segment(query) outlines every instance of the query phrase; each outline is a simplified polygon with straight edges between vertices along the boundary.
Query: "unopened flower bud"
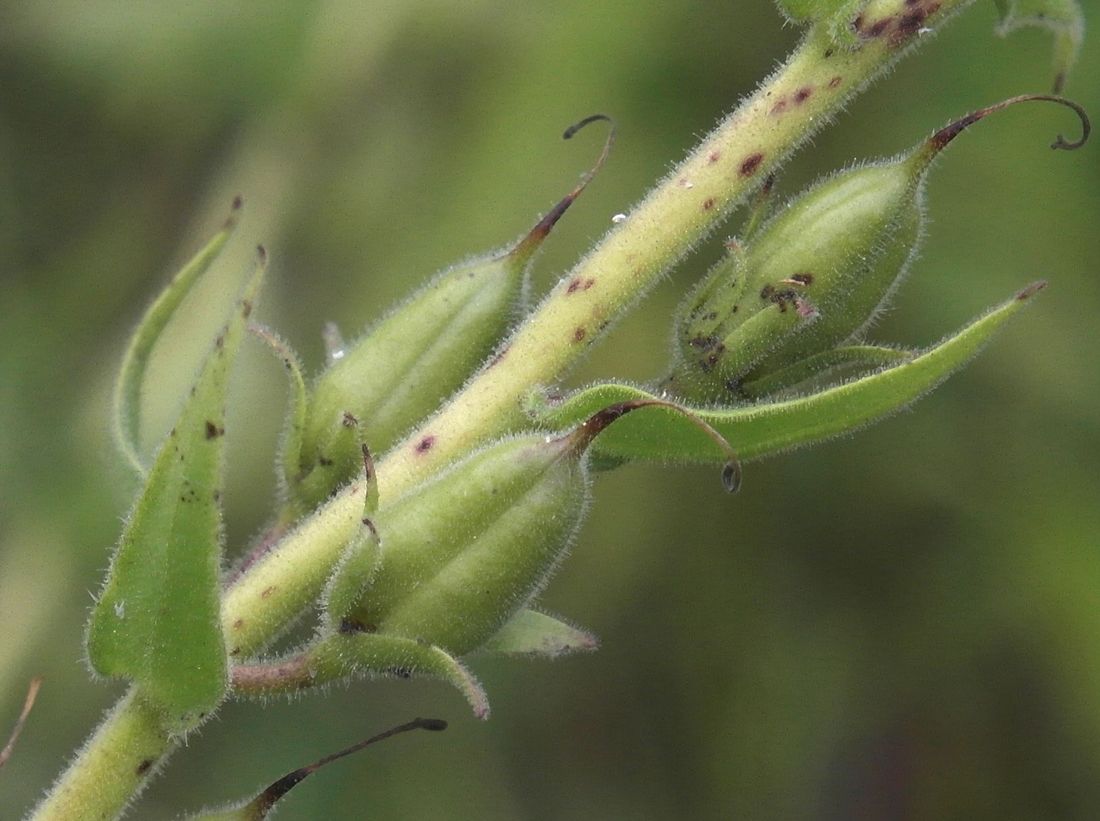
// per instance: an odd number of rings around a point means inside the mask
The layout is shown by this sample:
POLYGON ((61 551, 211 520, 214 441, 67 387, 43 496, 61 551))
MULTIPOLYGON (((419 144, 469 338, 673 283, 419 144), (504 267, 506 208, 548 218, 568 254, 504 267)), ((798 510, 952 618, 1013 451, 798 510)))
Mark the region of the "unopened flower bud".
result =
MULTIPOLYGON (((611 405, 564 436, 527 435, 506 439, 482 449, 380 511, 375 519, 382 543, 381 560, 365 553, 361 561, 352 556, 341 566, 329 589, 342 591, 337 598, 328 597, 328 622, 346 632, 366 632, 424 641, 459 656, 481 647, 541 590, 565 554, 588 503, 586 454, 591 441, 623 414, 654 405, 677 407, 655 399, 611 405), (361 591, 356 600, 346 594, 356 579, 361 580, 361 591)), ((740 479, 736 458, 723 439, 704 423, 697 421, 722 448, 729 462, 723 479, 731 491, 740 479)))
POLYGON ((790 369, 805 379, 805 369, 796 366, 861 336, 894 292, 917 248, 922 233, 922 186, 933 160, 962 131, 985 116, 1017 102, 1047 100, 1071 107, 1081 118, 1085 132, 1081 141, 1072 144, 1059 137, 1052 148, 1077 148, 1088 135, 1088 120, 1079 106, 1059 97, 1027 94, 978 110, 952 123, 898 158, 843 171, 815 184, 762 226, 746 249, 734 245, 728 258, 714 268, 687 299, 676 327, 676 363, 668 385, 684 395, 705 399, 758 396, 754 383, 785 387, 781 374, 790 369))
MULTIPOLYGON (((366 439, 377 453, 385 450, 408 428, 431 412, 463 383, 501 340, 523 295, 531 260, 550 230, 596 174, 609 153, 614 133, 613 129, 596 164, 573 190, 508 251, 484 256, 441 272, 335 358, 314 386, 297 469, 288 472, 299 476, 292 491, 306 504, 315 504, 358 471, 360 435, 353 429, 361 423, 366 439)), ((567 139, 589 122, 609 119, 595 114, 564 132, 567 139)))

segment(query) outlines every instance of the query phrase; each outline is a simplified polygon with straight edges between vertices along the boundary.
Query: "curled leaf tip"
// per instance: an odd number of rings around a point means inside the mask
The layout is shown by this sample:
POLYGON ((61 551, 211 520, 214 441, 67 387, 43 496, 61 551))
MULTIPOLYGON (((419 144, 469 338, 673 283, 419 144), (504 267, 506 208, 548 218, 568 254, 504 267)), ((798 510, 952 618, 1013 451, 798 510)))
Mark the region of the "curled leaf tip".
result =
POLYGON ((545 215, 517 245, 509 254, 514 258, 525 261, 537 248, 572 204, 602 168, 608 157, 615 140, 616 130, 615 122, 610 116, 603 114, 594 114, 572 125, 563 132, 563 139, 570 139, 583 128, 592 122, 605 121, 611 125, 602 150, 595 163, 583 176, 580 182, 545 215))
POLYGON ((740 489, 742 481, 742 470, 739 462, 731 461, 726 464, 723 468, 721 476, 723 486, 727 493, 737 493, 740 489))
POLYGON ((727 439, 697 413, 681 405, 662 399, 648 397, 629 400, 610 405, 592 415, 567 437, 571 442, 573 453, 583 453, 597 436, 622 416, 642 408, 651 407, 660 407, 673 411, 682 416, 714 442, 723 452, 727 460, 722 472, 722 482, 727 491, 732 493, 738 490, 741 484, 742 472, 739 458, 727 439))
POLYGON ((237 224, 244 201, 241 195, 236 195, 232 201, 229 215, 228 215, 223 224, 222 229, 224 231, 232 230, 237 224))
POLYGON ((1043 94, 1028 94, 1009 98, 998 103, 974 111, 942 128, 930 137, 926 143, 925 155, 929 160, 937 154, 965 129, 992 113, 1002 110, 1018 103, 1041 101, 1052 102, 1073 110, 1080 119, 1082 134, 1077 141, 1069 141, 1062 134, 1058 134, 1051 145, 1051 149, 1072 150, 1080 148, 1087 142, 1091 131, 1091 122, 1083 107, 1079 104, 1062 96, 1043 94))

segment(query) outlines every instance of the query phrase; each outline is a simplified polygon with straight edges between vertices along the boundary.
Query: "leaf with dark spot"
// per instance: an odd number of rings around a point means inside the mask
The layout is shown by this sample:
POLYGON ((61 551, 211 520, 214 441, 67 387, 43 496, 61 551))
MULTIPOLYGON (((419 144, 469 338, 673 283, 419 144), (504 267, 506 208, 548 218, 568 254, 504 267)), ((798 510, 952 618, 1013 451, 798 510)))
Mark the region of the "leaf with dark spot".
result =
POLYGON ((244 306, 255 300, 265 269, 261 258, 244 288, 242 296, 219 338, 223 341, 209 355, 171 435, 155 457, 111 563, 106 582, 93 611, 87 634, 88 658, 100 675, 134 680, 144 698, 163 711, 168 727, 180 733, 193 727, 220 702, 226 687, 226 650, 220 626, 220 552, 221 512, 216 491, 223 481, 224 409, 230 369, 245 331, 244 306))

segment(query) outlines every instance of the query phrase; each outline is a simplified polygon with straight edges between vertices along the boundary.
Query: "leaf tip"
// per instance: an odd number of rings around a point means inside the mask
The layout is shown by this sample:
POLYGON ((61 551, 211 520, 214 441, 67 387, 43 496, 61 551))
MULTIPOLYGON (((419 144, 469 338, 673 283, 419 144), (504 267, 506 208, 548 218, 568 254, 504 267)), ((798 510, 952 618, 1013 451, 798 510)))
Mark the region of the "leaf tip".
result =
POLYGON ((1016 294, 1015 299, 1021 302, 1028 300, 1046 288, 1048 284, 1046 280, 1040 280, 1030 284, 1016 294))

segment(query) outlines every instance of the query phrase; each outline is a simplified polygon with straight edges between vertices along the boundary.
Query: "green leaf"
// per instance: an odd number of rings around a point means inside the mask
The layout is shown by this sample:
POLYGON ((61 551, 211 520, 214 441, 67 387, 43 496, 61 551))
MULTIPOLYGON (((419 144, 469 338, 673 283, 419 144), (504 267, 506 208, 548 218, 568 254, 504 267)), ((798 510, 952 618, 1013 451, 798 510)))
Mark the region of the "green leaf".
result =
POLYGON ((237 696, 266 698, 272 695, 298 695, 310 688, 359 676, 383 676, 407 679, 424 677, 446 681, 458 689, 468 701, 476 717, 484 719, 490 714, 487 697, 479 682, 457 658, 441 648, 421 640, 355 631, 325 633, 298 654, 259 663, 234 666, 232 673, 233 694, 237 696))
POLYGON ((225 426, 225 399, 230 371, 264 273, 263 254, 223 332, 219 335, 174 428, 160 448, 113 557, 106 584, 94 608, 87 635, 87 651, 93 668, 101 675, 131 679, 139 685, 145 698, 164 711, 167 725, 179 733, 191 728, 221 700, 226 686, 226 653, 220 625, 220 494, 225 426))
POLYGON ((1084 17, 1079 0, 995 0, 1000 17, 996 32, 999 36, 1005 36, 1018 29, 1031 26, 1049 29, 1054 37, 1053 65, 1055 73, 1053 88, 1054 93, 1061 93, 1070 70, 1077 59, 1084 36, 1084 17))
POLYGON ((308 414, 308 392, 300 360, 293 348, 271 329, 257 325, 250 325, 249 330, 267 345, 272 352, 282 363, 286 371, 290 387, 289 409, 280 449, 280 459, 282 466, 282 481, 285 489, 289 492, 297 478, 304 430, 308 414))
POLYGON ((740 386, 741 393, 747 398, 760 398, 795 389, 803 388, 810 384, 821 385, 838 382, 843 375, 851 376, 895 365, 912 359, 914 354, 908 351, 873 345, 855 345, 835 348, 814 355, 740 386))
POLYGON ((824 20, 828 21, 842 15, 847 15, 853 8, 858 9, 864 4, 865 0, 777 0, 777 4, 781 12, 793 22, 815 22, 824 20))
POLYGON ((598 648, 600 642, 594 635, 546 614, 530 609, 520 611, 477 651, 498 654, 536 656, 554 658, 571 653, 592 651, 598 648))
POLYGON ((114 430, 116 442, 122 454, 139 475, 144 476, 148 468, 147 460, 142 456, 139 445, 141 392, 150 355, 161 334, 189 292, 218 256, 235 228, 241 202, 238 198, 233 205, 233 210, 221 229, 175 276, 148 309, 134 333, 124 356, 114 394, 114 430))
POLYGON ((808 23, 821 26, 831 39, 840 44, 847 46, 854 46, 858 43, 850 24, 869 0, 776 0, 781 13, 793 23, 802 24, 808 23))
MULTIPOLYGON (((690 409, 726 437, 742 459, 759 458, 850 432, 903 408, 933 388, 973 357, 1004 322, 1021 310, 1046 283, 1036 283, 914 359, 842 385, 791 400, 731 408, 694 408, 690 409)), ((714 462, 723 457, 709 438, 681 413, 657 406, 649 411, 630 414, 604 431, 592 446, 595 454, 609 460, 642 459, 714 462)), ((544 426, 563 429, 573 427, 600 409, 622 401, 652 397, 647 391, 624 384, 603 384, 584 389, 556 404, 532 398, 528 408, 544 426)))

